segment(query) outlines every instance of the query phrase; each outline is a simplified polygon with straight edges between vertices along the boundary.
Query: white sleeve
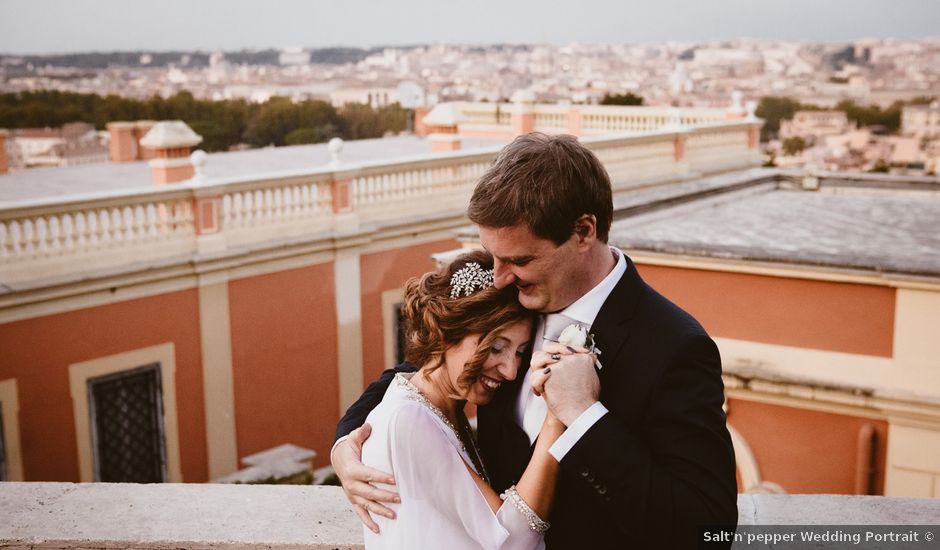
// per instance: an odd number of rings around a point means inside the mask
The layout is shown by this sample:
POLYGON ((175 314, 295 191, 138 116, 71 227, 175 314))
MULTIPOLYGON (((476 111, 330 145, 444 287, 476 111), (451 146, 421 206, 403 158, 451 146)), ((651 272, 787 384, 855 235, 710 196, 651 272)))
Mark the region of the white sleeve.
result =
MULTIPOLYGON (((495 515, 466 467, 463 458, 454 447, 440 422, 421 404, 402 406, 396 413, 389 426, 389 440, 391 459, 397 486, 402 500, 411 499, 425 503, 435 513, 428 516, 440 516, 450 524, 460 527, 484 549, 503 550, 528 550, 544 547, 543 536, 531 529, 525 516, 507 499, 495 515)), ((445 548, 446 541, 440 541, 445 548)))

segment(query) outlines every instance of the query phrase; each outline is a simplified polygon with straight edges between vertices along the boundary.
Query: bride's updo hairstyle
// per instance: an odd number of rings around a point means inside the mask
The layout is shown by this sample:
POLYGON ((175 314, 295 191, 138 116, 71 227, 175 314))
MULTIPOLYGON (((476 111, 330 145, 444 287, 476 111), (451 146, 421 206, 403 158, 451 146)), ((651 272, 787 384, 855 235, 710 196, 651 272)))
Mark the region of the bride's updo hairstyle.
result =
POLYGON ((501 290, 489 285, 485 288, 475 288, 469 292, 452 292, 451 282, 455 273, 476 262, 483 270, 492 270, 493 257, 485 251, 473 251, 460 256, 444 269, 409 280, 405 285, 402 312, 406 322, 406 360, 429 374, 445 364, 445 352, 460 343, 466 336, 480 334, 480 341, 472 358, 465 364, 456 388, 446 388, 456 398, 462 398, 480 375, 496 336, 515 323, 534 320, 535 314, 521 306, 517 298, 517 290, 513 285, 501 290))

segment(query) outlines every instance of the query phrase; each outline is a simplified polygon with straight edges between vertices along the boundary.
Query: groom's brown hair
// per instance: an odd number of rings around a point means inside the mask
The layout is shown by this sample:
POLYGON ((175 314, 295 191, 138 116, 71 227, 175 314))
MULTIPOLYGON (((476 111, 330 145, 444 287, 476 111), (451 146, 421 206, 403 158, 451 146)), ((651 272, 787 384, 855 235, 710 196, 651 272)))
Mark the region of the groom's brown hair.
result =
POLYGON ((568 240, 574 231, 576 221, 584 214, 595 215, 597 237, 600 241, 607 242, 613 212, 611 186, 608 174, 597 157, 574 136, 530 133, 518 137, 501 151, 491 167, 483 175, 475 187, 468 209, 469 219, 480 226, 499 228, 525 223, 535 236, 550 240, 559 245, 568 240))

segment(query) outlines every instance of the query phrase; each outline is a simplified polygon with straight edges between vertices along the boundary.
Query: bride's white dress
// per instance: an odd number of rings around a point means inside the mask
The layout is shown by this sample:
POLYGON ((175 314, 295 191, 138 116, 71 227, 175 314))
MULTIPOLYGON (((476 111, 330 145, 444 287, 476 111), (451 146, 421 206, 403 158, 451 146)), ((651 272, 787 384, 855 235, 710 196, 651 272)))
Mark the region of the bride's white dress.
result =
POLYGON ((385 549, 502 549, 507 550, 544 548, 543 536, 532 529, 526 517, 508 498, 495 515, 464 464, 473 466, 474 462, 451 427, 431 409, 423 395, 407 380, 411 375, 397 374, 381 402, 369 415, 367 421, 374 429, 362 449, 362 463, 377 469, 393 473, 397 484, 393 487, 379 486, 399 491, 402 503, 389 505, 397 514, 395 521, 373 515, 381 530, 379 535, 364 527, 365 547, 370 550, 385 549))

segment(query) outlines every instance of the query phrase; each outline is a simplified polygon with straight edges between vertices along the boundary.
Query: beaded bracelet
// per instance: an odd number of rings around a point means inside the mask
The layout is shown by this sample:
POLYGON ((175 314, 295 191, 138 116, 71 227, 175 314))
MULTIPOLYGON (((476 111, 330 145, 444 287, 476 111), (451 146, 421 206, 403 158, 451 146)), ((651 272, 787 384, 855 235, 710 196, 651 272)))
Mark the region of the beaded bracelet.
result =
POLYGON ((539 517, 518 493, 513 485, 499 496, 503 500, 509 500, 524 517, 528 520, 530 528, 540 534, 544 533, 550 528, 550 524, 539 517))

